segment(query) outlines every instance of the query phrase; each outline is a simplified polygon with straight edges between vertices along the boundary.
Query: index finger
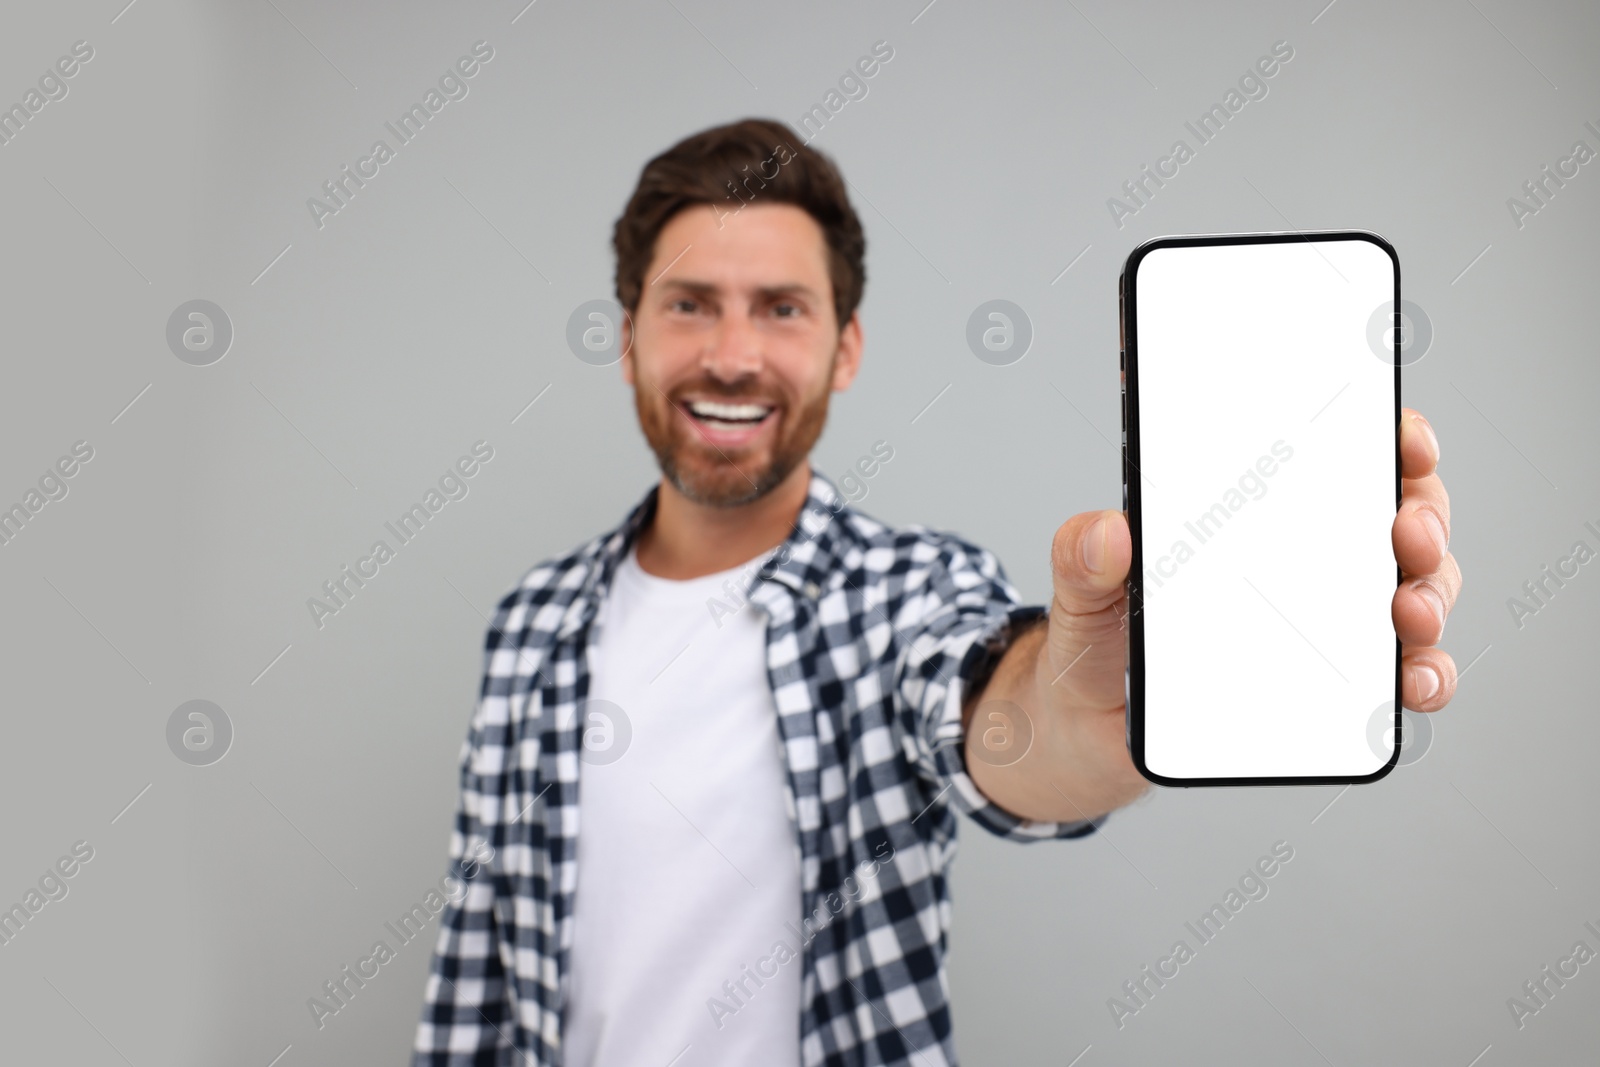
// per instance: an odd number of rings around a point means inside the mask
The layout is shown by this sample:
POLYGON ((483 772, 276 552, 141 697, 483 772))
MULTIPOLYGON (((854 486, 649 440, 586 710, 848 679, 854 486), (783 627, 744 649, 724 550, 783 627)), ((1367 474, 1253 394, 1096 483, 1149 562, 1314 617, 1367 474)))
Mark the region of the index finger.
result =
POLYGON ((1439 460, 1439 442, 1430 424, 1421 414, 1413 409, 1405 408, 1402 412, 1399 428, 1400 440, 1401 472, 1403 478, 1416 479, 1425 477, 1433 473, 1439 460))

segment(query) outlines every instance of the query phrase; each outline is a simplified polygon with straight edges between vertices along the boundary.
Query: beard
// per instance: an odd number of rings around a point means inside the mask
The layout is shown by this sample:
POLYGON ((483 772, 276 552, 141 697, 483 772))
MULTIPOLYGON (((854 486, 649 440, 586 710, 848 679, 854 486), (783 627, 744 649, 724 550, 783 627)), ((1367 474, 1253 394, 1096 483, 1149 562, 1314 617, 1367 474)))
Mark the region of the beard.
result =
POLYGON ((772 405, 773 431, 763 433, 772 443, 758 442, 729 449, 717 446, 703 436, 678 400, 667 396, 651 382, 635 380, 635 405, 642 431, 665 478, 687 499, 705 506, 731 508, 757 501, 782 483, 808 455, 820 437, 826 420, 834 360, 830 360, 829 372, 818 395, 792 404, 772 390, 749 386, 730 385, 708 376, 685 383, 676 391, 679 397, 691 394, 710 399, 753 401, 772 405))

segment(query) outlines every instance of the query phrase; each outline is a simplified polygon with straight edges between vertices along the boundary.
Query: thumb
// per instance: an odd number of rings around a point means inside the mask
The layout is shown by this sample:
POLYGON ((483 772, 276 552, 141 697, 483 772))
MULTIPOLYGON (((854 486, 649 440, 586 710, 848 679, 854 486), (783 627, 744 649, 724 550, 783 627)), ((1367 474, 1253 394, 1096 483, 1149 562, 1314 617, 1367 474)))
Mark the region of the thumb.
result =
POLYGON ((1082 513, 1071 518, 1057 530, 1052 548, 1052 570, 1054 591, 1058 604, 1071 614, 1086 615, 1102 611, 1123 595, 1131 558, 1131 538, 1125 517, 1120 511, 1104 510, 1082 513))
POLYGON ((1078 703, 1090 708, 1120 708, 1124 702, 1125 636, 1125 584, 1131 560, 1131 537, 1124 514, 1116 509, 1076 514, 1057 530, 1052 547, 1052 582, 1054 594, 1047 641, 1050 677, 1042 681, 1078 703))

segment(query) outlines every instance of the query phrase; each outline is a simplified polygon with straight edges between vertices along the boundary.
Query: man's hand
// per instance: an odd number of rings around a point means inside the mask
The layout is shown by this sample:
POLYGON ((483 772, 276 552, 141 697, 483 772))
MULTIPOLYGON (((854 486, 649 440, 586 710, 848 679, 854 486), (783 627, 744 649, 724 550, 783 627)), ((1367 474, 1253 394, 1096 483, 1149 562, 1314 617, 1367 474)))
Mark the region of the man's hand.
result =
MULTIPOLYGON (((1125 737, 1125 584, 1131 560, 1131 536, 1123 512, 1110 510, 1077 514, 1055 533, 1051 554, 1054 594, 1047 625, 1026 633, 1011 645, 984 689, 967 697, 969 774, 989 799, 1021 818, 1069 821, 1097 816, 1136 799, 1149 784, 1132 764, 1125 737), (1033 743, 1022 759, 1003 767, 980 749, 988 722, 969 718, 980 705, 997 700, 1009 701, 1028 716, 1033 743)), ((1461 587, 1461 572, 1447 549, 1450 525, 1449 499, 1435 471, 1440 451, 1432 428, 1416 411, 1405 408, 1399 426, 1403 497, 1391 530, 1394 554, 1404 577, 1392 600, 1392 621, 1402 645, 1402 694, 1404 706, 1427 713, 1442 708, 1454 695, 1457 677, 1454 659, 1435 646, 1461 587)))
POLYGON ((1430 712, 1444 707, 1455 694, 1458 673, 1452 656, 1433 646, 1439 641, 1446 618, 1454 606, 1462 584, 1461 570, 1447 549, 1450 526, 1449 498, 1436 472, 1440 446, 1428 422, 1413 409, 1404 409, 1400 429, 1402 501, 1391 532, 1395 556, 1404 576, 1392 602, 1392 619, 1402 645, 1403 705, 1417 711, 1430 712))

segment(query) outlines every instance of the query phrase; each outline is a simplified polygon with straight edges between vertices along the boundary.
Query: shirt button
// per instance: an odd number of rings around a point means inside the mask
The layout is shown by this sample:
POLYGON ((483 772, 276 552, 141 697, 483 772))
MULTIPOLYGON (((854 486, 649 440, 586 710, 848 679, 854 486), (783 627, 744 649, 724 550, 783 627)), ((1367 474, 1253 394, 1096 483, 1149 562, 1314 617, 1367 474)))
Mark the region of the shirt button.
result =
POLYGON ((820 596, 821 590, 817 583, 813 581, 808 581, 804 587, 804 592, 808 598, 816 599, 820 596))

